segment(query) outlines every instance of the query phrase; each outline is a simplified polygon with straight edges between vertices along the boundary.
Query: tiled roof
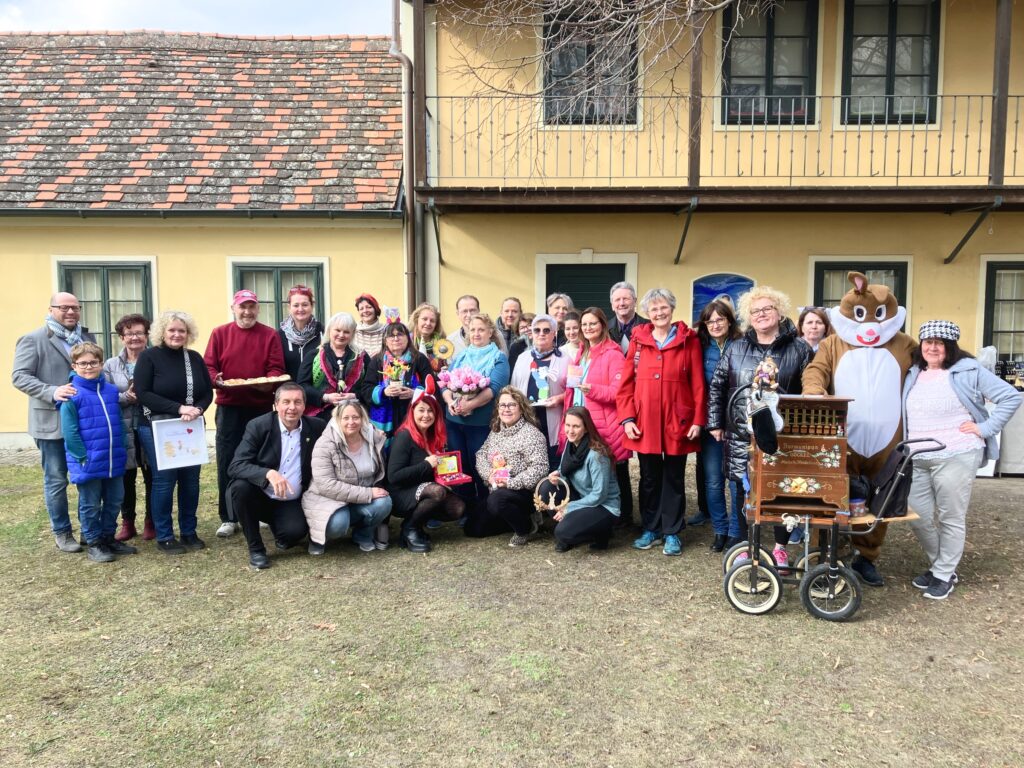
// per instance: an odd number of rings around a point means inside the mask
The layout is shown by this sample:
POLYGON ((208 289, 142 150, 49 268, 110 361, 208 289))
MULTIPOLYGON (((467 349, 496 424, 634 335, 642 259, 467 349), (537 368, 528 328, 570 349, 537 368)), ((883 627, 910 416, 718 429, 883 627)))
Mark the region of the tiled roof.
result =
POLYGON ((0 208, 159 210, 263 210, 381 211, 395 208, 399 195, 402 160, 402 71, 398 62, 387 55, 389 40, 375 37, 265 38, 138 32, 0 34, 0 208))

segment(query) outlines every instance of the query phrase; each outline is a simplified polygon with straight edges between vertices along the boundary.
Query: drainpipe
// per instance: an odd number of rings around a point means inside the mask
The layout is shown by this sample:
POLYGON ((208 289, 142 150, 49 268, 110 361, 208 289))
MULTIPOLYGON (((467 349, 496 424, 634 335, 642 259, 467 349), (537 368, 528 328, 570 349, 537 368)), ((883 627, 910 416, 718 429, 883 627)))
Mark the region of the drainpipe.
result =
POLYGON ((416 263, 416 236, 414 206, 414 139, 412 127, 413 105, 413 62, 401 49, 400 14, 400 0, 392 0, 392 37, 389 55, 398 60, 402 65, 404 86, 403 91, 403 168, 402 173, 405 207, 404 247, 406 315, 411 312, 418 302, 416 263))

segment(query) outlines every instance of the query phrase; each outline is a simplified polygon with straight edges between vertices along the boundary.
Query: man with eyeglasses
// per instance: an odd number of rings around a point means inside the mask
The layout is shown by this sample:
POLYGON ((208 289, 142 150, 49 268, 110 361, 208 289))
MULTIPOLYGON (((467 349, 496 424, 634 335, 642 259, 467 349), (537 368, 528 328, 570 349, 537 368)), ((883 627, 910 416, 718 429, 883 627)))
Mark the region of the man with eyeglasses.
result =
POLYGON ((67 494, 68 472, 57 404, 66 401, 76 394, 76 389, 68 383, 71 370, 70 349, 82 341, 95 342, 95 337, 80 324, 82 308, 77 298, 72 293, 58 292, 51 297, 48 314, 44 326, 20 337, 16 345, 12 375, 12 385, 29 396, 28 432, 40 450, 44 479, 45 502, 57 548, 60 552, 77 553, 83 550, 74 535, 69 515, 67 494))

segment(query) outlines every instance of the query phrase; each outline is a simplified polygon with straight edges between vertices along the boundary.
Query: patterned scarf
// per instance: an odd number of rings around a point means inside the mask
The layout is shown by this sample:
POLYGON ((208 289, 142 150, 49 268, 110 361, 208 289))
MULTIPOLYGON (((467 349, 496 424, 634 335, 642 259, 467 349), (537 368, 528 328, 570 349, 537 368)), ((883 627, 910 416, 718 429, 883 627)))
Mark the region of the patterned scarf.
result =
POLYGON ((312 339, 319 336, 319 324, 316 319, 311 318, 304 328, 300 330, 295 327, 293 318, 289 315, 281 322, 280 327, 289 342, 293 345, 299 347, 303 347, 312 339))
POLYGON ((57 321, 51 316, 47 316, 44 323, 53 334, 66 343, 72 346, 83 342, 82 334, 82 328, 80 324, 76 324, 75 328, 71 330, 68 329, 57 321))
MULTIPOLYGON (((324 344, 318 351, 313 361, 312 378, 314 386, 327 392, 351 392, 362 373, 365 357, 362 353, 356 354, 351 347, 345 349, 344 358, 339 358, 329 348, 329 344, 324 344), (333 366, 328 357, 328 351, 335 362, 333 366)), ((326 410, 328 406, 307 404, 305 415, 315 416, 326 410)))

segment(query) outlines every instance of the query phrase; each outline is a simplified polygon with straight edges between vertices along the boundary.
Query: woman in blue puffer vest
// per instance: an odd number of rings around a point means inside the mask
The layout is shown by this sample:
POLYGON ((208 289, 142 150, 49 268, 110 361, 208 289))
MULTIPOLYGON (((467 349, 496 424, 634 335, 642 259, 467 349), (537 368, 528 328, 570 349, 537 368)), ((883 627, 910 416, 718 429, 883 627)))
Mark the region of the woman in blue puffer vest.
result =
POLYGON ((88 546, 88 559, 98 562, 110 562, 119 554, 135 554, 136 549, 114 539, 117 517, 124 495, 123 479, 127 457, 127 441, 123 430, 117 387, 107 382, 103 376, 103 351, 98 345, 87 342, 74 346, 70 353, 73 370, 70 380, 76 391, 70 399, 60 404, 60 416, 70 480, 78 486, 80 528, 88 546))

